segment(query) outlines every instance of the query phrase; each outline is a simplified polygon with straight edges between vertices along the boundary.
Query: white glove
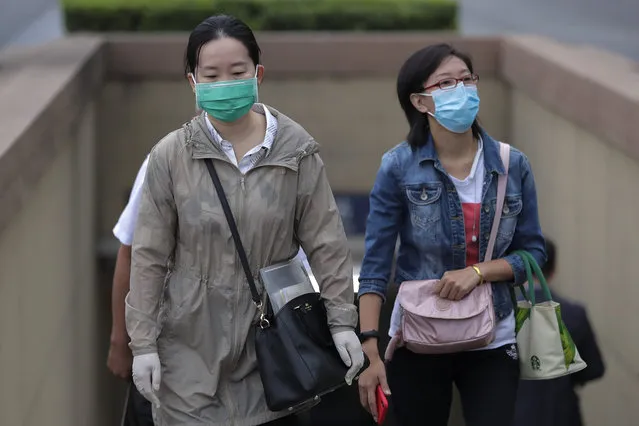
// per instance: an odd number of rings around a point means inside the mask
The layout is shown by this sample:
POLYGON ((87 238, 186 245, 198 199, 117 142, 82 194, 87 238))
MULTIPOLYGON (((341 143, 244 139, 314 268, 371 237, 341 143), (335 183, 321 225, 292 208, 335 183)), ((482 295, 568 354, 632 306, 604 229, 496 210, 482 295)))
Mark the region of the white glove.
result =
POLYGON ((338 332, 332 335, 333 340, 340 356, 345 365, 350 368, 346 374, 345 379, 346 383, 350 386, 353 380, 364 365, 364 355, 359 338, 353 330, 347 330, 338 332))
POLYGON ((161 369, 159 357, 157 353, 150 353, 133 357, 132 374, 133 382, 138 390, 146 399, 157 407, 160 407, 160 402, 155 392, 159 391, 161 380, 161 369))

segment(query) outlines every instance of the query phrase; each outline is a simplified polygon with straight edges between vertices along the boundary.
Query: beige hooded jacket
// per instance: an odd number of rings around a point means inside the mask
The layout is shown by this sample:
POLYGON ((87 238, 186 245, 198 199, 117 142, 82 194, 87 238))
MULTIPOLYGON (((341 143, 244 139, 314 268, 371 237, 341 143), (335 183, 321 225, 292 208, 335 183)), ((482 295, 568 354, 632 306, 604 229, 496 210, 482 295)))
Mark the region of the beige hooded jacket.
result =
POLYGON ((159 426, 222 425, 252 426, 262 424, 285 415, 267 410, 256 361, 253 334, 257 313, 219 200, 203 159, 212 158, 231 206, 260 293, 265 293, 257 278, 260 268, 294 257, 301 245, 308 257, 327 307, 329 326, 333 328, 354 328, 357 320, 352 279, 352 262, 343 227, 316 143, 302 127, 274 109, 270 109, 278 122, 278 133, 271 150, 244 176, 211 139, 203 114, 167 136, 154 147, 150 156, 133 244, 131 286, 126 305, 126 321, 134 356, 158 351, 161 362, 161 386, 158 396, 162 405, 156 413, 159 426))

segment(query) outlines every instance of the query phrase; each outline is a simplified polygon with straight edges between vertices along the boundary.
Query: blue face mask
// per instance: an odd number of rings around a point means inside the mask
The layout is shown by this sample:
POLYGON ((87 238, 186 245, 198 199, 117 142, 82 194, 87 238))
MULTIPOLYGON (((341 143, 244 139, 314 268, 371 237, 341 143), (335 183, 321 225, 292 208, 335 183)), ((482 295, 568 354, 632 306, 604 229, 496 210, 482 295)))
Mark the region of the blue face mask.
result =
POLYGON ((440 125, 452 132, 457 133, 463 133, 470 129, 478 113, 480 100, 478 94, 476 86, 466 86, 461 82, 452 89, 446 90, 438 89, 429 94, 424 93, 423 96, 431 96, 434 102, 435 110, 434 114, 428 113, 435 118, 440 125))

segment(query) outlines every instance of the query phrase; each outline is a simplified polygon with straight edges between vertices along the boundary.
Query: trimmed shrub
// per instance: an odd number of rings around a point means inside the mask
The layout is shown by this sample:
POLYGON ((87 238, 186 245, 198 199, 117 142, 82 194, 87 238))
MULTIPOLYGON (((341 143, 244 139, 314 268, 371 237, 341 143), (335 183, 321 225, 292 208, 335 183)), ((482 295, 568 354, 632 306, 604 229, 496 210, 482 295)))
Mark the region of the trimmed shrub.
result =
POLYGON ((190 31, 206 17, 220 12, 234 15, 245 21, 255 31, 407 31, 450 30, 455 28, 457 7, 456 2, 445 0, 63 0, 68 31, 106 32, 111 31, 190 31))

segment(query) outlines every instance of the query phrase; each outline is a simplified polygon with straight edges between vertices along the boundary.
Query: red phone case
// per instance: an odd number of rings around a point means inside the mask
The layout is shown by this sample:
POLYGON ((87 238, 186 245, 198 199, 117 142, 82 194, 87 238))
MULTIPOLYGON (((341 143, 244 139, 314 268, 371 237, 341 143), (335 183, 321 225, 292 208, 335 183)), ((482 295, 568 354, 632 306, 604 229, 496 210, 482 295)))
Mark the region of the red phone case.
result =
POLYGON ((377 424, 381 425, 385 419, 388 407, 388 400, 381 387, 379 384, 376 389, 377 411, 377 424))

